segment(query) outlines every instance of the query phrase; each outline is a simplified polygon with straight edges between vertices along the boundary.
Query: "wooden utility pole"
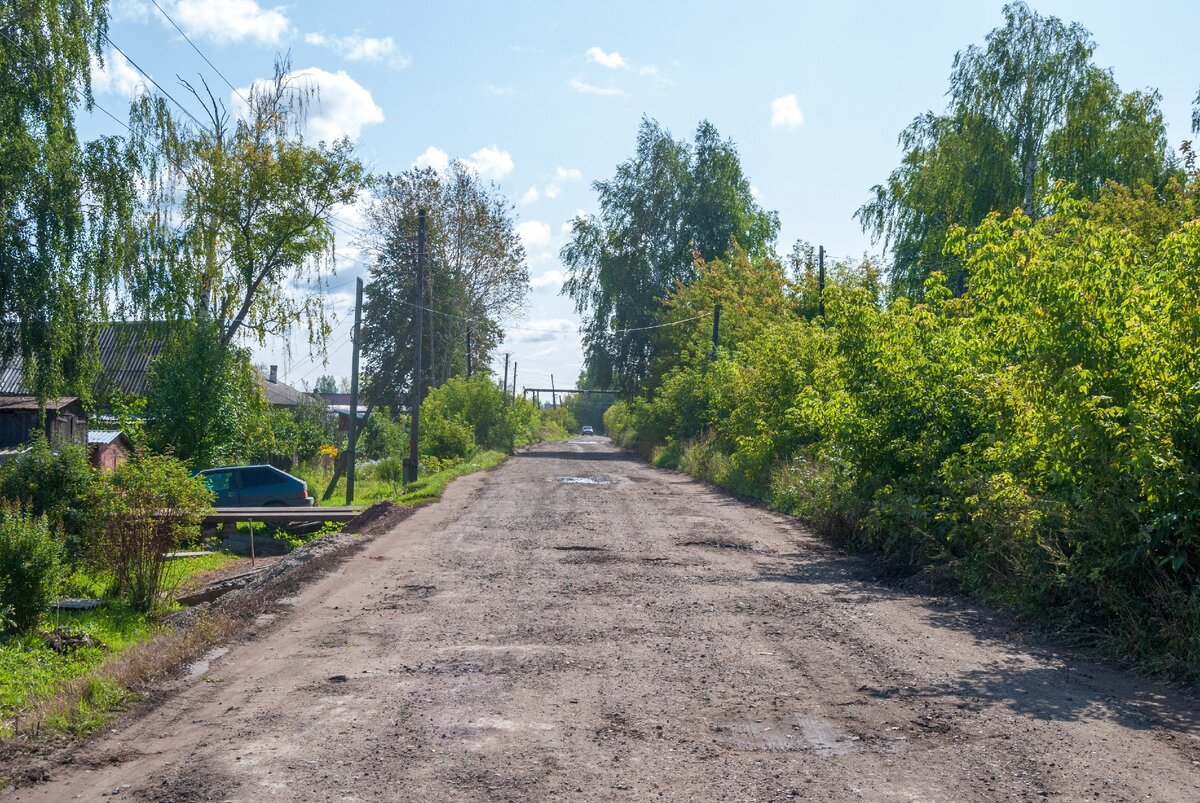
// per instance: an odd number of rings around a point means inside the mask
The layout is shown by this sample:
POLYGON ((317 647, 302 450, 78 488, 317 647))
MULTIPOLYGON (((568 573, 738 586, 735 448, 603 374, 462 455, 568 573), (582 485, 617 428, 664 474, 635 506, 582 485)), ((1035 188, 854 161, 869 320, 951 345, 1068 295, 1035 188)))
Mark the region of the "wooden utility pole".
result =
POLYGON ((819 282, 819 315, 824 319, 825 310, 823 294, 825 286, 825 250, 823 246, 819 246, 818 258, 819 264, 819 272, 818 276, 819 282))
POLYGON ((352 505, 354 498, 357 430, 357 412, 359 396, 359 365, 361 344, 360 335, 363 292, 363 280, 359 276, 356 281, 356 300, 353 335, 350 405, 348 424, 348 444, 346 460, 347 465, 346 496, 346 506, 352 505))
POLYGON ((422 351, 424 311, 424 270, 426 241, 426 210, 420 209, 418 215, 417 281, 414 323, 414 360, 410 407, 410 454, 404 465, 403 480, 406 485, 416 481, 419 469, 419 416, 422 397, 422 351))
POLYGON ((507 397, 508 389, 509 365, 510 353, 506 352, 505 355, 504 381, 502 389, 502 394, 507 397))
POLYGON ((472 331, 470 325, 468 325, 466 335, 466 376, 468 380, 472 377, 472 331))
POLYGON ((721 305, 718 303, 714 305, 714 310, 712 336, 712 349, 710 353, 710 360, 715 362, 718 358, 717 353, 719 342, 719 329, 721 309, 721 305))
POLYGON ((555 386, 553 374, 551 374, 550 377, 551 381, 552 395, 552 405, 553 409, 557 409, 557 398, 556 393, 554 390, 554 386, 555 386))
POLYGON ((515 390, 517 386, 517 369, 518 365, 515 360, 513 364, 512 381, 512 388, 511 395, 514 400, 515 398, 515 390))

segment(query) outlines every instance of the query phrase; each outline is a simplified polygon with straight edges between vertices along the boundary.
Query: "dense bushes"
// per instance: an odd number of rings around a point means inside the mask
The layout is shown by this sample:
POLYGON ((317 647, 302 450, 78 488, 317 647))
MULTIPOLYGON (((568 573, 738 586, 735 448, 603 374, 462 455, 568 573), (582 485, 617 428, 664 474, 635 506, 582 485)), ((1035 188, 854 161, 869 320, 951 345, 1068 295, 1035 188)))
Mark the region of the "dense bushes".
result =
POLYGON ((55 598, 61 574, 62 550, 59 542, 52 533, 45 516, 30 514, 17 507, 0 507, 0 632, 9 628, 27 632, 37 626, 55 598))
POLYGON ((71 554, 79 554, 86 530, 87 500, 95 475, 82 445, 71 443, 58 444, 53 449, 46 438, 39 435, 27 450, 0 466, 0 498, 36 516, 46 516, 54 529, 60 532, 71 554))
POLYGON ((487 376, 478 375, 470 379, 456 377, 429 391, 421 406, 421 454, 439 458, 464 458, 481 448, 506 450, 538 439, 541 419, 536 406, 524 399, 508 399, 499 387, 487 376))
MULTIPOLYGON (((920 303, 903 298, 884 308, 864 276, 843 272, 826 287, 824 319, 811 319, 801 311, 796 285, 782 277, 753 291, 791 307, 748 328, 729 312, 748 300, 734 285, 719 290, 731 328, 722 323, 723 350, 715 363, 703 354, 705 332, 695 329, 652 397, 614 405, 605 415, 606 428, 617 440, 649 452, 658 445, 660 458, 808 518, 856 543, 916 566, 936 560, 950 565, 965 583, 1088 632, 1103 632, 1112 647, 1160 666, 1200 676, 1200 271, 1200 222, 1181 223, 1161 241, 1148 243, 1127 227, 1111 226, 1097 208, 1060 193, 1051 199, 1053 212, 1035 223, 1018 213, 953 235, 946 248, 969 268, 969 292, 956 299, 939 275, 930 279, 920 303)), ((671 314, 683 319, 713 302, 702 275, 696 286, 680 290, 671 314)))

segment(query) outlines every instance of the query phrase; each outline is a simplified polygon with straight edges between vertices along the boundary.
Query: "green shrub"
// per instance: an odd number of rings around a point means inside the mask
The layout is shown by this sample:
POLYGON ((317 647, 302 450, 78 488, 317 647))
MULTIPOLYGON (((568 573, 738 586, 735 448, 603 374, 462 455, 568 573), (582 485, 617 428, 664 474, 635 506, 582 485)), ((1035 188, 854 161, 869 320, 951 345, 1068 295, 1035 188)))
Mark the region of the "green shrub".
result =
POLYGON ((94 514, 93 554, 99 566, 113 573, 118 593, 137 611, 150 611, 158 602, 167 578, 164 570, 166 554, 197 535, 200 520, 211 507, 213 494, 201 479, 192 475, 182 461, 170 456, 138 453, 97 484, 92 499, 94 514))
POLYGON ((72 443, 61 443, 52 448, 45 437, 38 435, 28 450, 0 466, 0 499, 10 505, 18 505, 31 515, 47 517, 54 528, 59 531, 69 553, 74 556, 80 552, 87 527, 89 494, 98 474, 89 464, 85 447, 72 443))
POLYGON ((24 632, 36 628, 55 598, 61 578, 62 564, 62 547, 51 531, 45 516, 32 515, 16 507, 0 508, 0 613, 6 613, 7 622, 13 629, 24 632))

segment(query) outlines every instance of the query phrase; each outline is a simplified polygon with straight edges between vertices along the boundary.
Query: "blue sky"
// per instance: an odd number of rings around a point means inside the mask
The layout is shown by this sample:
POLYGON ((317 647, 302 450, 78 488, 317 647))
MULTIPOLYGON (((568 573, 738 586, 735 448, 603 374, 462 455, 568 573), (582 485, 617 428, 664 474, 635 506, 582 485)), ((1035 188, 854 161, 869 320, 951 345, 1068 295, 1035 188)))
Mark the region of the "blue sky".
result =
MULTIPOLYGON (((590 182, 608 177, 633 151, 636 128, 643 114, 657 119, 679 137, 688 137, 703 118, 737 143, 746 172, 763 205, 780 213, 782 253, 799 237, 824 246, 835 256, 876 251, 851 215, 899 160, 896 136, 919 112, 942 108, 953 56, 1000 24, 1002 2, 503 2, 300 2, 275 6, 268 0, 157 0, 226 77, 240 88, 270 75, 275 54, 290 51, 293 69, 307 71, 322 91, 309 122, 312 136, 351 135, 370 169, 381 172, 462 158, 494 181, 516 206, 534 285, 526 311, 515 319, 504 347, 518 364, 520 386, 572 383, 582 361, 571 301, 557 294, 563 271, 556 258, 566 223, 580 211, 596 211, 590 182)), ((1195 48, 1200 2, 1032 2, 1030 3, 1037 11, 1084 23, 1097 41, 1096 63, 1112 69, 1122 89, 1158 88, 1173 146, 1188 137, 1192 101, 1200 87, 1200 52, 1195 48)), ((191 79, 203 74, 214 88, 227 88, 147 0, 114 0, 110 36, 115 43, 182 102, 176 75, 191 79)), ((256 361, 279 364, 283 377, 297 386, 322 374, 349 375, 348 312, 360 255, 347 235, 337 245, 342 258, 329 297, 339 317, 326 369, 299 339, 255 349, 256 361)), ((96 79, 97 100, 119 117, 140 76, 117 56, 96 79)), ((99 113, 80 125, 84 136, 119 129, 99 113)), ((355 209, 338 213, 349 231, 362 220, 355 209)))

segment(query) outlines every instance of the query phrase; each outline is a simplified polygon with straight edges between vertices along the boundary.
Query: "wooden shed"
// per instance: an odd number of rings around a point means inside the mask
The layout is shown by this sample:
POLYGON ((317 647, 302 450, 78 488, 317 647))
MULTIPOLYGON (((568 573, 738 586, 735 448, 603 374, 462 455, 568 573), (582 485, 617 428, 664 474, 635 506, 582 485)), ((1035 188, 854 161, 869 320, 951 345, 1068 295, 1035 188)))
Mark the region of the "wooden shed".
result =
POLYGON ((40 428, 52 442, 68 441, 83 444, 87 439, 87 415, 78 397, 62 397, 47 399, 44 406, 45 412, 44 424, 41 419, 38 401, 35 396, 21 395, 0 396, 0 447, 16 447, 30 442, 40 428))
POLYGON ((129 457, 133 450, 133 445, 122 430, 89 429, 87 436, 90 463, 96 468, 105 472, 110 472, 114 470, 129 457))

